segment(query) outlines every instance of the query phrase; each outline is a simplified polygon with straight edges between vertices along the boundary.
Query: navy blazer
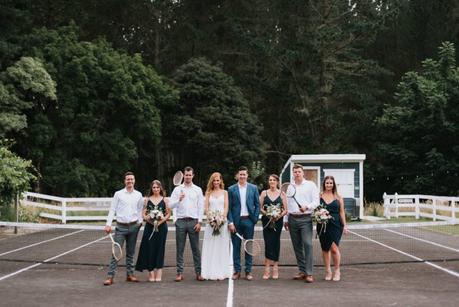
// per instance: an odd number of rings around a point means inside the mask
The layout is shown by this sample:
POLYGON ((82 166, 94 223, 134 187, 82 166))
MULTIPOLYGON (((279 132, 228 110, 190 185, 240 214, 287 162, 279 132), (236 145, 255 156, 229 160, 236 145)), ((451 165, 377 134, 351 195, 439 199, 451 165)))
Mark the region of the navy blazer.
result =
MULTIPOLYGON (((227 217, 229 223, 233 223, 237 229, 239 227, 240 221, 241 204, 238 183, 236 183, 228 188, 229 208, 227 217)), ((260 211, 259 197, 259 193, 257 188, 254 184, 248 183, 247 184, 246 203, 249 214, 250 220, 256 225, 260 211)))

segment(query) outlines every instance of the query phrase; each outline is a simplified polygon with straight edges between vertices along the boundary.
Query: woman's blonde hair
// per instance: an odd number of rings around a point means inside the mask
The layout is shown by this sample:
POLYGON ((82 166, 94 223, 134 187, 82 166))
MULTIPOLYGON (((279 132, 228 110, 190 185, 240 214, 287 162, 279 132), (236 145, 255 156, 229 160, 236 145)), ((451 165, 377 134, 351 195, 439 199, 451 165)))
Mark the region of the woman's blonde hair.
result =
POLYGON ((222 176, 219 172, 214 172, 210 177, 207 185, 206 194, 209 193, 211 193, 214 189, 213 184, 213 180, 214 182, 215 178, 219 177, 221 181, 220 182, 220 187, 223 191, 224 187, 224 182, 222 176))

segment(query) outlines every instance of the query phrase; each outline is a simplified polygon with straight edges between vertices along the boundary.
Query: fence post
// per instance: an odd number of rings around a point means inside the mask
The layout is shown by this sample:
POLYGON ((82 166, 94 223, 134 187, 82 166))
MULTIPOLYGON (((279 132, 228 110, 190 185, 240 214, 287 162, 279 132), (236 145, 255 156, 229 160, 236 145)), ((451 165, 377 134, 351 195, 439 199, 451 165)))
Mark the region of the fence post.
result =
POLYGON ((419 205, 420 207, 419 195, 416 195, 415 200, 415 218, 418 219, 420 218, 420 209, 419 205))
MULTIPOLYGON (((16 194, 14 203, 16 216, 16 223, 20 222, 19 221, 19 209, 18 202, 19 194, 16 194)), ((17 234, 18 232, 17 226, 15 226, 14 229, 14 234, 17 234)))
POLYGON ((456 218, 455 211, 455 202, 452 198, 450 202, 451 214, 452 222, 455 222, 455 216, 456 218))
POLYGON ((399 214, 398 199, 398 194, 399 193, 395 192, 394 197, 395 213, 395 217, 398 218, 399 218, 399 214))
POLYGON ((384 192, 383 197, 383 198, 384 216, 388 219, 390 219, 391 218, 390 213, 390 202, 386 192, 384 192))
POLYGON ((437 209, 436 211, 437 199, 434 197, 432 197, 433 205, 433 221, 436 221, 437 214, 436 213, 437 209))
POLYGON ((65 224, 66 224, 66 201, 64 200, 60 203, 62 204, 61 206, 62 212, 61 210, 62 219, 62 223, 65 224))

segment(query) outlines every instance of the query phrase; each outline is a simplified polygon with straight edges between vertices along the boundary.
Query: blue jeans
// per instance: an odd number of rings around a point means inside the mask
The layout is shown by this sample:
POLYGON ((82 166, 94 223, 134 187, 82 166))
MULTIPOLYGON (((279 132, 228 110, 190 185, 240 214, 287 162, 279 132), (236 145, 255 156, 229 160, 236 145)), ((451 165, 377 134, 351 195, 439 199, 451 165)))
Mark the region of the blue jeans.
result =
MULTIPOLYGON (((121 245, 121 249, 126 241, 126 246, 125 250, 126 256, 126 261, 127 275, 134 275, 134 257, 137 238, 140 227, 140 224, 134 224, 129 226, 125 226, 117 225, 115 231, 114 241, 121 245)), ((109 267, 108 276, 113 278, 117 269, 117 262, 112 255, 109 267)))
MULTIPOLYGON (((233 246, 233 263, 235 272, 241 272, 241 240, 236 234, 232 234, 231 238, 233 246)), ((253 222, 249 219, 241 219, 240 223, 236 230, 244 239, 253 239, 254 233, 254 226, 253 222)), ((252 268, 253 257, 245 252, 245 272, 247 273, 251 272, 252 268)))

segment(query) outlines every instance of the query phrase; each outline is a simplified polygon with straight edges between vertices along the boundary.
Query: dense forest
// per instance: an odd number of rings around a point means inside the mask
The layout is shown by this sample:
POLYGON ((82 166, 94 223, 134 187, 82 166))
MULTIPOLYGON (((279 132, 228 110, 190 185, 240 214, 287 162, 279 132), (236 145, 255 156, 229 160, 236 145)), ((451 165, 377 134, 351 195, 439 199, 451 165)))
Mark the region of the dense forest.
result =
POLYGON ((261 185, 266 182, 266 174, 279 173, 290 154, 365 153, 365 198, 380 201, 383 192, 459 195, 459 69, 456 62, 459 54, 459 2, 454 0, 288 0, 199 0, 107 0, 93 1, 3 0, 0 6, 0 190, 4 202, 18 191, 28 189, 61 196, 108 196, 122 186, 122 174, 129 169, 135 172, 138 188, 143 191, 152 179, 161 179, 170 187, 171 176, 178 169, 190 164, 196 171, 195 182, 203 186, 212 171, 221 171, 229 184, 238 165, 248 165, 253 181, 261 185))

